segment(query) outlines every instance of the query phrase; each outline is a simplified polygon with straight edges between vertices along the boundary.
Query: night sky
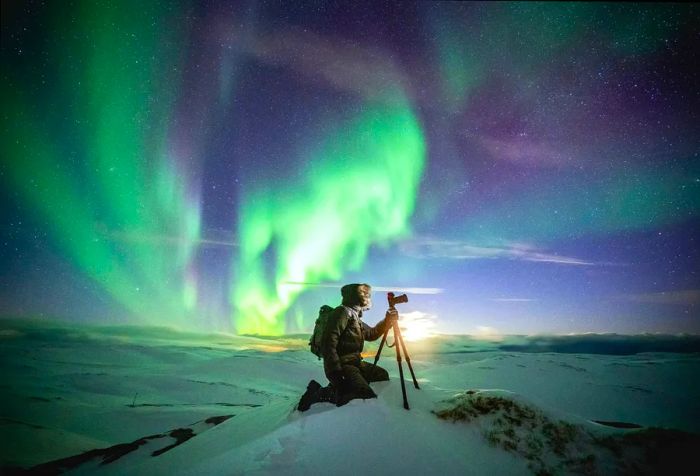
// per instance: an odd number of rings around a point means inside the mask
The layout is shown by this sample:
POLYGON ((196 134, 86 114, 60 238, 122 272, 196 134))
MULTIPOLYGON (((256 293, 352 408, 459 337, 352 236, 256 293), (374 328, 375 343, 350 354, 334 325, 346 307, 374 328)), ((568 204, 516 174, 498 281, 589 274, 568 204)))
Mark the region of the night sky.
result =
POLYGON ((41 317, 110 324, 134 323, 260 334, 310 332, 320 304, 338 304, 340 283, 365 281, 375 286, 374 307, 365 317, 372 324, 384 315, 384 290, 406 291, 410 302, 399 307, 409 321, 437 332, 479 334, 700 332, 700 67, 700 10, 697 5, 602 3, 231 2, 117 1, 2 1, 0 316, 41 317))

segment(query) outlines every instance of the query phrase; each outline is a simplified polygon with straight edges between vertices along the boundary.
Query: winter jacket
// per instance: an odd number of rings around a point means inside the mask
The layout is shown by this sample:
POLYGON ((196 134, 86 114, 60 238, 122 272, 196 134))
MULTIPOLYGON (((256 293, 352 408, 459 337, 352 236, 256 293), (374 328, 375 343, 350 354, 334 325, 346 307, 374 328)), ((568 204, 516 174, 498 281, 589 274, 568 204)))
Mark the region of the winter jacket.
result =
POLYGON ((361 361, 361 354, 365 340, 373 341, 382 336, 386 328, 385 320, 381 321, 373 328, 361 320, 362 312, 359 306, 353 306, 341 305, 334 309, 329 318, 322 339, 322 353, 324 360, 324 370, 329 379, 333 372, 341 370, 343 365, 361 361))

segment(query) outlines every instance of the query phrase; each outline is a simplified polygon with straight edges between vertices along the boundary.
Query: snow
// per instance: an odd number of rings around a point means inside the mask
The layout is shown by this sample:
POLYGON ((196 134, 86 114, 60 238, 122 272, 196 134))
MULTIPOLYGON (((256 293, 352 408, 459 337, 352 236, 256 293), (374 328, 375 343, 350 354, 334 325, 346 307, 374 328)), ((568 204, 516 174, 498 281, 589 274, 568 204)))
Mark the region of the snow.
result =
MULTIPOLYGON (((132 450, 108 464, 99 464, 103 456, 87 458, 66 474, 304 474, 325 474, 331 469, 338 474, 532 474, 541 463, 551 472, 574 472, 569 460, 590 455, 596 458, 599 472, 620 467, 612 452, 599 444, 601 438, 621 436, 638 431, 599 425, 592 420, 700 432, 700 384, 695 377, 700 369, 700 355, 683 342, 684 353, 652 352, 624 355, 535 352, 521 345, 527 338, 508 338, 495 342, 480 342, 465 336, 443 336, 421 342, 406 342, 421 389, 414 389, 405 361, 406 389, 411 410, 404 410, 394 351, 385 350, 379 363, 390 372, 391 381, 371 384, 379 398, 353 401, 342 407, 320 402, 303 414, 294 409, 310 378, 325 383, 321 363, 308 350, 306 335, 271 338, 185 333, 163 328, 96 327, 0 320, 0 355, 2 411, 0 467, 29 467, 101 448, 141 441, 132 450), (464 422, 438 418, 439 409, 476 404, 479 397, 495 404, 494 410, 464 422), (562 456, 548 447, 547 432, 559 425, 572 435, 562 456), (172 430, 193 436, 157 456, 152 453, 175 443, 172 430), (509 427, 513 408, 532 417, 509 427), (206 421, 213 416, 234 415, 223 422, 206 421)), ((367 348, 370 357, 377 343, 367 348)))

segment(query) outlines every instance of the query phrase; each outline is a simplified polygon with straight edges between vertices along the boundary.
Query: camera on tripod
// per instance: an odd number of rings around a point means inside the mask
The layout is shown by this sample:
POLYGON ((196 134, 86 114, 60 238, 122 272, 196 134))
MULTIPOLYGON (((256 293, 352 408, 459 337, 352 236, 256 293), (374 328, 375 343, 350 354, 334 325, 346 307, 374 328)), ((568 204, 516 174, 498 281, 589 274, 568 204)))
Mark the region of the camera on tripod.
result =
POLYGON ((404 303, 408 303, 408 297, 404 294, 397 296, 392 292, 388 292, 387 297, 390 310, 387 315, 387 319, 390 313, 396 315, 396 318, 392 319, 385 330, 378 350, 375 356, 373 366, 376 366, 381 354, 383 348, 386 342, 387 336, 391 329, 394 333, 394 344, 387 346, 395 348, 400 377, 404 407, 407 411, 410 409, 407 398, 405 386, 402 362, 402 351, 406 360, 416 389, 420 389, 411 364, 410 358, 401 334, 400 328, 397 321, 398 317, 398 312, 395 308, 395 304, 404 303))
POLYGON ((408 302, 408 298, 406 294, 398 295, 400 296, 395 296, 393 292, 389 292, 387 295, 388 303, 390 308, 394 308, 395 304, 403 303, 407 303, 408 302))

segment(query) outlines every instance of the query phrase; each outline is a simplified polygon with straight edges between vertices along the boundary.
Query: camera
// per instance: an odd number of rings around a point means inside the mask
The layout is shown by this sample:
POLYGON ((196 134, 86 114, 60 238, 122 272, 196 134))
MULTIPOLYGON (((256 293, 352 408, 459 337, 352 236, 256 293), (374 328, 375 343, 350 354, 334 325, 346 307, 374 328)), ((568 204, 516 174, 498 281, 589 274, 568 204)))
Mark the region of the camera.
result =
POLYGON ((387 295, 388 303, 390 308, 394 308, 395 304, 403 303, 407 303, 408 302, 408 298, 406 294, 404 294, 397 296, 392 292, 389 292, 387 295))

